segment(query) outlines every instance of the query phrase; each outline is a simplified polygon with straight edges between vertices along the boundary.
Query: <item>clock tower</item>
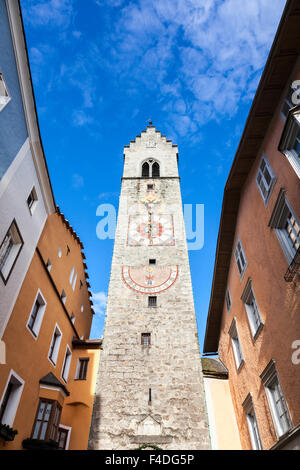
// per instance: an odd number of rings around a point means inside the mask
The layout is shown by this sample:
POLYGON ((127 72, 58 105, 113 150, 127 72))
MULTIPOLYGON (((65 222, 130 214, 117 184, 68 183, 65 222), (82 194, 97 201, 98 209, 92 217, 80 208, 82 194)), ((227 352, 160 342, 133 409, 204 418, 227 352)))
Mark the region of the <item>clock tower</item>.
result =
POLYGON ((150 122, 146 129, 124 149, 124 168, 108 296, 103 346, 100 362, 90 437, 90 448, 117 450, 136 449, 142 446, 159 448, 169 450, 209 449, 209 436, 191 279, 182 208, 178 167, 178 148, 156 129, 150 122))

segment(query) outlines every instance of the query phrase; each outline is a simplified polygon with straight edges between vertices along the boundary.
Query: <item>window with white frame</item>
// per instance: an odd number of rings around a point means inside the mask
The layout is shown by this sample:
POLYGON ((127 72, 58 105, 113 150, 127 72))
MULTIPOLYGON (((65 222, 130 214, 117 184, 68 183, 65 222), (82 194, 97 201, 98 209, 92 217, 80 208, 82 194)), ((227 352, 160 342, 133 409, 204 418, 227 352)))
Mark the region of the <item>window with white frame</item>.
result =
POLYGON ((27 325, 28 328, 35 338, 37 338, 40 330, 45 311, 46 307, 46 304, 45 300, 40 291, 39 290, 35 300, 28 320, 27 325))
POLYGON ((68 379, 68 378, 71 361, 72 353, 70 348, 67 344, 65 355, 62 371, 61 376, 66 383, 68 379))
POLYGON ((18 407, 23 389, 24 385, 24 381, 12 370, 11 371, 8 380, 1 399, 0 406, 0 423, 8 425, 12 427, 18 407))
POLYGON ((228 312, 229 313, 231 309, 232 303, 231 297, 230 293, 229 288, 227 288, 225 296, 226 307, 228 312))
POLYGON ((281 111, 281 112, 285 119, 288 116, 289 110, 295 106, 295 105, 292 100, 292 96, 294 93, 296 88, 293 87, 293 83, 295 82, 292 82, 289 86, 288 90, 287 91, 286 97, 282 106, 281 111))
POLYGON ((259 430, 255 412, 254 409, 252 398, 251 394, 249 393, 245 400, 243 404, 244 411, 246 415, 247 422, 250 438, 253 451, 254 450, 262 450, 262 445, 259 430))
POLYGON ((0 246, 0 274, 4 283, 6 284, 11 273, 18 256, 21 250, 23 245, 23 241, 16 223, 14 219, 11 225, 4 238, 0 246))
POLYGON ((77 273, 76 273, 73 280, 72 285, 72 289, 74 292, 75 288, 77 279, 77 273))
POLYGON ((240 276, 241 280, 243 276, 247 266, 247 262, 246 258, 242 245, 241 240, 239 239, 236 246, 235 253, 234 252, 236 262, 240 276))
POLYGON ((299 179, 300 177, 300 110, 298 106, 297 108, 289 113, 280 141, 278 148, 285 156, 293 168, 299 179))
POLYGON ((279 195, 272 214, 269 224, 270 227, 274 229, 282 248, 289 263, 291 263, 300 245, 300 223, 296 216, 285 195, 286 191, 282 188, 279 193, 279 195))
POLYGON ((69 283, 73 286, 72 287, 73 292, 75 289, 77 278, 77 273, 75 273, 75 269, 73 265, 70 275, 69 279, 69 283))
POLYGON ((62 337, 62 334, 60 329, 57 324, 56 324, 52 338, 48 356, 53 365, 56 365, 58 355, 61 341, 62 337))
POLYGON ((52 267, 52 263, 51 263, 50 259, 48 259, 46 265, 47 268, 50 273, 52 267))
POLYGON ((257 303, 254 293, 251 279, 249 278, 247 282, 241 298, 244 303, 251 331, 253 338, 256 338, 263 324, 257 303))
POLYGON ((65 291, 63 290, 61 294, 61 299, 64 304, 66 303, 66 297, 67 299, 65 291))
POLYGON ((275 175, 265 155, 264 155, 260 163, 258 171, 256 177, 256 181, 265 205, 267 205, 270 196, 275 183, 276 179, 275 175))
POLYGON ((69 279, 69 283, 72 284, 72 282, 74 274, 75 269, 74 266, 73 266, 71 270, 70 276, 69 279))
POLYGON ((0 113, 6 105, 7 105, 11 98, 8 91, 3 75, 1 71, 0 72, 0 113))
POLYGON ((32 215, 35 209, 38 202, 38 199, 37 194, 35 188, 36 187, 33 187, 27 199, 27 205, 29 209, 31 215, 32 215))
POLYGON ((231 339, 232 346, 237 369, 239 370, 242 365, 244 362, 241 345, 239 338, 238 332, 237 330, 236 319, 234 318, 232 322, 229 330, 229 334, 231 339))
POLYGON ((292 426, 292 424, 289 412, 286 401, 279 379, 278 373, 276 369, 275 361, 271 360, 270 362, 264 371, 260 376, 263 382, 268 400, 271 413, 273 421, 277 436, 279 437, 286 433, 292 426))

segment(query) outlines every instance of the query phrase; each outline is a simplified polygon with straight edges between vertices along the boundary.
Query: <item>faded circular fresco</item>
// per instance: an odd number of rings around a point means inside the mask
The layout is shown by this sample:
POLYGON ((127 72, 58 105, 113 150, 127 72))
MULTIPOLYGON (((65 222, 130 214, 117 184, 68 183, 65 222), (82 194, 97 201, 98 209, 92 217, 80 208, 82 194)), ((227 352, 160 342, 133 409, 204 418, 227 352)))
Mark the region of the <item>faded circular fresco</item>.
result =
POLYGON ((135 267, 125 266, 122 267, 122 276, 123 280, 128 287, 140 293, 149 294, 159 293, 171 287, 175 282, 178 276, 178 266, 139 266, 135 267))

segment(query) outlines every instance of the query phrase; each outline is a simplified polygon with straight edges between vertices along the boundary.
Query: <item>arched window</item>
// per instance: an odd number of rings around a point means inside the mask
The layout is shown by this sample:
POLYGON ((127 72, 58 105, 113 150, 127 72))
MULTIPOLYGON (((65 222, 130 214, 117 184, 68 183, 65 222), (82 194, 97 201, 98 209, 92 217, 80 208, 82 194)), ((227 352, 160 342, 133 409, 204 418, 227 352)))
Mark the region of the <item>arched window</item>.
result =
POLYGON ((147 178, 156 178, 160 177, 160 167, 159 163, 152 159, 150 159, 143 163, 142 168, 142 177, 147 178))
POLYGON ((153 178, 161 176, 160 175, 160 168, 158 163, 156 162, 154 162, 152 166, 152 176, 153 178))
POLYGON ((150 163, 146 162, 142 165, 142 177, 149 177, 149 164, 150 163))

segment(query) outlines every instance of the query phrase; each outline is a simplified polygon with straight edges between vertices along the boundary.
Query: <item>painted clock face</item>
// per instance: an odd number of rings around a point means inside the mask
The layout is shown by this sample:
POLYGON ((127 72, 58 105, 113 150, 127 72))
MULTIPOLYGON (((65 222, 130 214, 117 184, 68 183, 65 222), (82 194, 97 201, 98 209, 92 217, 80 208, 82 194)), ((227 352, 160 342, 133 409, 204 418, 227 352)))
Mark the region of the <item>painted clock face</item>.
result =
POLYGON ((177 279, 178 275, 178 265, 172 266, 138 266, 134 267, 126 266, 122 266, 122 277, 124 282, 128 287, 137 292, 147 294, 152 294, 159 293, 171 287, 177 279))
POLYGON ((129 246, 175 246, 173 217, 173 215, 153 214, 150 221, 148 214, 142 214, 129 216, 129 222, 127 244, 129 246))

